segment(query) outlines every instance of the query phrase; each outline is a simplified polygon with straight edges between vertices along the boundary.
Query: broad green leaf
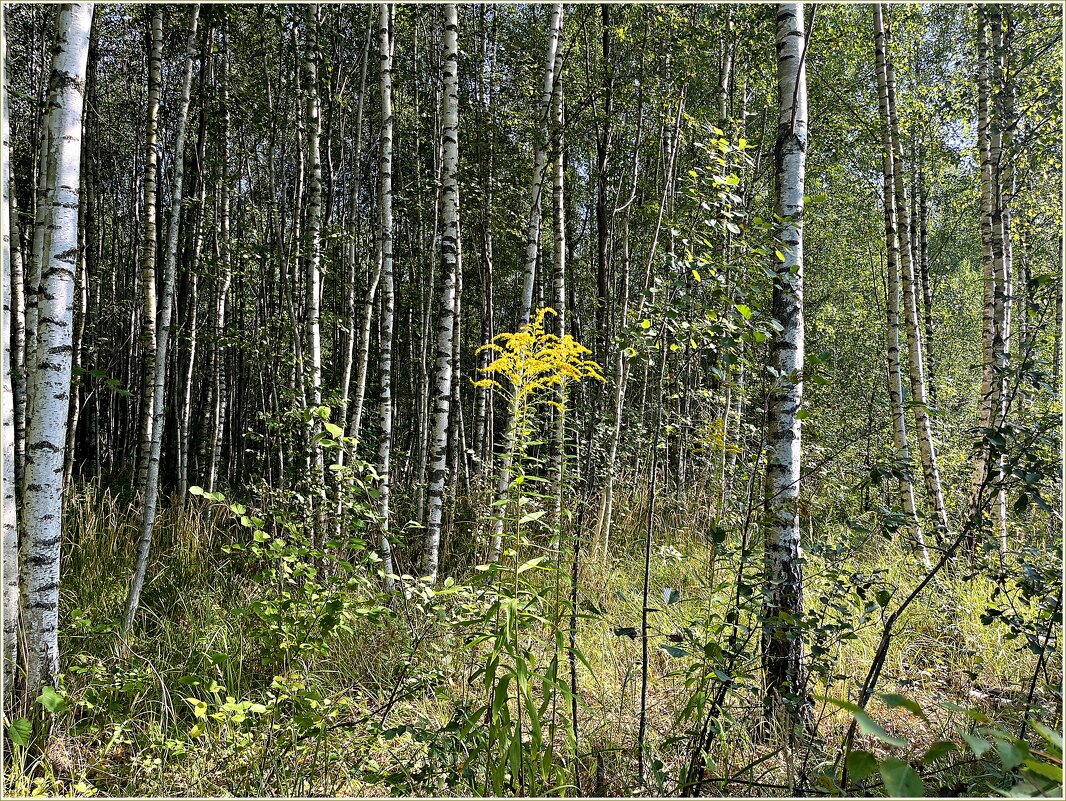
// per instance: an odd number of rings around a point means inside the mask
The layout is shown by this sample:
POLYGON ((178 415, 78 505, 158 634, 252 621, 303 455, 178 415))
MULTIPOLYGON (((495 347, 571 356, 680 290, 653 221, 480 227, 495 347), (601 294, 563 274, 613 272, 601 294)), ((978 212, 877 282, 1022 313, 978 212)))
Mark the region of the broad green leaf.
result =
POLYGON ((1063 749, 1063 739, 1061 733, 1049 728, 1038 721, 1033 720, 1031 723, 1033 727, 1055 750, 1057 755, 1061 757, 1063 749))
POLYGON ((962 736, 976 756, 980 757, 992 747, 990 743, 984 738, 964 732, 962 736))
POLYGON ((1057 783, 1061 784, 1063 780, 1063 775, 1061 766, 1035 759, 1030 758, 1024 762, 1026 769, 1042 777, 1057 783))
POLYGON ((49 712, 53 714, 60 714, 68 710, 69 706, 66 699, 49 686, 43 688, 41 695, 35 700, 49 712))
POLYGON ((516 573, 520 574, 528 570, 536 567, 548 557, 544 556, 540 556, 528 561, 518 567, 516 573))
POLYGON ((940 740, 933 743, 922 757, 922 764, 928 764, 942 757, 951 752, 958 750, 958 746, 953 742, 940 740))
POLYGON ((880 764, 880 772, 885 784, 886 794, 890 797, 903 798, 920 797, 924 796, 924 785, 918 773, 908 764, 904 761, 894 757, 889 757, 880 764))
POLYGON ((861 782, 870 776, 877 768, 877 760, 873 754, 864 750, 853 751, 848 755, 847 762, 848 775, 849 779, 855 782, 861 782))
POLYGON ((927 718, 921 706, 911 699, 901 695, 889 693, 884 693, 879 695, 882 701, 891 708, 903 708, 923 719, 927 718))
POLYGON ((334 438, 340 438, 343 433, 343 429, 334 423, 326 422, 323 425, 327 432, 334 438))
POLYGON ((826 697, 824 700, 852 713, 860 730, 867 735, 873 736, 890 745, 897 747, 905 747, 909 744, 907 740, 892 735, 875 721, 859 706, 850 702, 826 697))
POLYGON ((1001 762, 1005 770, 1009 771, 1021 764, 1029 757, 1029 749, 1026 743, 1019 740, 1009 739, 1001 739, 997 738, 995 746, 1001 762))
POLYGON ((32 732, 32 724, 25 718, 19 718, 12 723, 8 728, 8 737, 14 745, 23 747, 28 746, 32 732))

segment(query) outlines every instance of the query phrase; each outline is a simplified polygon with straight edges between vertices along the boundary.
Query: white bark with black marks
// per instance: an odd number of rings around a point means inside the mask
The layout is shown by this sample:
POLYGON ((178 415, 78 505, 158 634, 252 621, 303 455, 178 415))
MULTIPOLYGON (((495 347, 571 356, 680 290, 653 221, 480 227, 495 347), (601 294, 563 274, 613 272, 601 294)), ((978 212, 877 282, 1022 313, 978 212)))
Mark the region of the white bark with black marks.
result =
POLYGON ((92 3, 65 4, 60 8, 51 74, 47 121, 49 135, 48 170, 56 178, 49 192, 50 208, 46 210, 49 228, 38 299, 37 349, 29 366, 33 403, 28 412, 27 451, 23 514, 25 534, 22 545, 22 587, 26 653, 26 684, 30 697, 53 680, 59 668, 58 617, 60 553, 62 537, 64 446, 69 403, 73 325, 73 295, 78 255, 79 185, 83 105, 92 3))
POLYGON ((805 644, 800 624, 804 613, 801 532, 798 507, 801 461, 801 420, 798 413, 802 407, 804 356, 803 257, 803 223, 805 160, 808 143, 807 93, 804 60, 804 4, 784 3, 777 5, 776 30, 779 113, 776 158, 776 190, 775 213, 782 220, 775 239, 782 258, 774 260, 773 317, 783 326, 771 345, 771 364, 776 374, 768 401, 764 531, 766 594, 762 638, 767 714, 782 714, 794 723, 807 723, 812 710, 808 694, 805 644))
MULTIPOLYGON (((16 433, 12 376, 12 322, 15 311, 12 295, 12 260, 13 244, 10 228, 4 227, 0 268, 2 272, 2 314, 0 318, 0 411, 3 415, 0 430, 0 463, 2 467, 2 531, 3 569, 2 607, 4 704, 8 703, 12 696, 16 667, 19 606, 19 570, 17 512, 15 490, 16 433)), ((2 140, 0 175, 4 219, 10 219, 11 182, 9 104, 6 88, 3 93, 0 132, 2 140)))
POLYGON ((189 11, 188 33, 182 91, 178 114, 174 150, 174 171, 172 184, 171 209, 167 234, 162 302, 159 316, 155 360, 152 422, 147 478, 144 493, 144 507, 134 575, 126 605, 124 628, 128 632, 133 625, 146 575, 159 496, 159 478, 165 411, 165 397, 172 316, 174 306, 177 265, 178 238, 182 215, 184 178, 184 151, 196 49, 197 30, 200 5, 195 3, 189 11))
POLYGON ((391 592, 393 582, 392 575, 394 571, 389 533, 390 519, 390 471, 393 418, 392 380, 393 374, 392 354, 395 298, 393 262, 392 163, 393 129, 392 102, 392 71, 393 41, 389 31, 395 11, 395 5, 381 4, 377 35, 380 63, 380 89, 382 113, 382 123, 380 139, 379 242, 378 250, 381 261, 381 323, 379 357, 380 363, 380 399, 378 413, 380 436, 377 459, 378 488, 380 493, 378 511, 381 529, 380 541, 386 585, 391 592))
POLYGON ((422 574, 435 583, 439 566, 439 548, 448 451, 448 438, 452 396, 454 331, 457 305, 456 278, 459 255, 458 117, 458 24, 456 3, 444 5, 445 21, 444 25, 442 138, 443 142, 441 254, 442 262, 442 279, 436 349, 433 420, 430 444, 428 487, 428 506, 422 574))
POLYGON ((928 570, 931 565, 921 525, 917 517, 913 484, 910 477, 911 459, 903 401, 900 359, 900 287, 899 268, 900 246, 896 224, 896 205, 894 161, 892 155, 892 130, 890 124, 885 53, 885 30, 881 4, 875 4, 873 9, 876 71, 882 126, 882 153, 884 204, 887 260, 887 309, 889 393, 896 458, 906 472, 899 482, 900 495, 908 529, 914 538, 923 565, 928 570))
POLYGON ((948 524, 929 407, 927 387, 925 376, 921 326, 918 315, 917 283, 911 249, 911 222, 905 187, 902 148, 899 132, 894 69, 891 54, 891 28, 887 12, 883 4, 881 10, 884 26, 884 54, 889 122, 891 136, 896 215, 908 351, 909 379, 928 508, 936 527, 938 543, 946 542, 948 535, 948 524))
POLYGON ((157 348, 157 321, 158 303, 156 282, 157 230, 157 213, 156 202, 158 175, 158 121, 162 78, 161 67, 163 40, 163 6, 154 6, 151 17, 145 152, 146 156, 143 180, 144 201, 138 272, 140 280, 141 313, 140 324, 140 341, 142 369, 137 468, 137 490, 143 496, 146 490, 154 419, 155 359, 157 348))

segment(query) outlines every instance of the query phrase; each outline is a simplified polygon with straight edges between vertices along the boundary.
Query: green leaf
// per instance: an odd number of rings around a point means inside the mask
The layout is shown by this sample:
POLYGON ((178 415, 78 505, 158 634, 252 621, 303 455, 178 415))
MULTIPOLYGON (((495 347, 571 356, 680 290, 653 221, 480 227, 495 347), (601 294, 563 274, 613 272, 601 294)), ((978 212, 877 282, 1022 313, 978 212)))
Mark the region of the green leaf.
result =
POLYGON ((1025 761, 1025 765, 1026 769, 1044 778, 1052 781, 1061 784, 1063 780, 1062 767, 1039 760, 1030 758, 1025 761))
POLYGON ((867 735, 873 736, 890 745, 897 747, 905 747, 909 744, 907 740, 892 735, 877 723, 859 706, 850 702, 826 697, 824 700, 852 713, 860 730, 867 735))
POLYGON ((662 649, 672 657, 679 658, 686 656, 687 652, 683 649, 673 646, 663 644, 662 649))
POLYGON ((922 764, 928 764, 941 758, 951 752, 958 750, 958 746, 953 742, 940 740, 933 743, 926 752, 922 758, 922 764))
POLYGON ((202 487, 194 485, 189 488, 188 492, 192 495, 201 496, 205 494, 205 492, 202 487))
POLYGON ((736 309, 741 315, 745 320, 752 318, 752 310, 747 305, 741 304, 737 304, 736 309))
POLYGON ((1047 727, 1038 721, 1033 720, 1031 723, 1033 727, 1055 750, 1060 757, 1063 750, 1063 739, 1061 733, 1047 727))
POLYGON ((870 776, 877 768, 877 761, 873 754, 864 750, 857 750, 850 753, 847 759, 847 769, 849 778, 855 782, 861 782, 870 776))
POLYGON ((334 438, 340 438, 343 433, 343 429, 334 423, 326 422, 323 425, 327 432, 334 438))
POLYGON ((53 714, 60 714, 68 710, 69 706, 66 699, 49 686, 43 688, 41 695, 35 701, 40 704, 49 712, 53 714))
POLYGON ((890 708, 903 708, 923 719, 927 719, 924 711, 919 704, 911 699, 901 695, 890 693, 884 693, 879 695, 882 701, 890 708))
POLYGON ((526 514, 519 521, 519 525, 535 521, 541 518, 546 513, 544 509, 526 514))
POLYGON ((924 793, 924 785, 918 773, 908 764, 904 761, 894 757, 884 759, 880 766, 880 772, 884 781, 886 792, 889 797, 905 798, 914 797, 922 797, 924 793))
POLYGON ((24 747, 28 746, 32 732, 32 726, 29 720, 25 718, 20 718, 12 723, 8 728, 8 736, 13 745, 24 747))
POLYGON ((971 719, 979 723, 986 723, 990 720, 986 714, 977 709, 973 709, 961 706, 948 701, 945 701, 940 704, 946 709, 962 713, 971 719))
POLYGON ((1005 770, 1009 771, 1022 764, 1029 756, 1029 750, 1028 745, 1021 741, 1012 739, 1008 740, 997 738, 995 746, 1001 762, 1005 770))
POLYGON ((965 732, 961 735, 976 756, 980 757, 992 747, 990 743, 983 738, 965 732))
POLYGON ((548 557, 544 556, 540 556, 528 561, 518 567, 516 573, 520 574, 528 570, 536 567, 548 557))

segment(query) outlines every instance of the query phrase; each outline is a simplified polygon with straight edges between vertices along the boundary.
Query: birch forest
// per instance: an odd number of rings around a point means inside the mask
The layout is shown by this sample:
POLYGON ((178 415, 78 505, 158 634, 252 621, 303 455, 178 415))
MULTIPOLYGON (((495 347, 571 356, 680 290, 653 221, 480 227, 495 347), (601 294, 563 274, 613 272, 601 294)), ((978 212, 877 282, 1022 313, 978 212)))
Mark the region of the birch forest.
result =
POLYGON ((2 63, 2 777, 5 797, 515 797, 1062 797, 1063 659, 1063 5, 1054 3, 414 4, 3 3, 2 63))

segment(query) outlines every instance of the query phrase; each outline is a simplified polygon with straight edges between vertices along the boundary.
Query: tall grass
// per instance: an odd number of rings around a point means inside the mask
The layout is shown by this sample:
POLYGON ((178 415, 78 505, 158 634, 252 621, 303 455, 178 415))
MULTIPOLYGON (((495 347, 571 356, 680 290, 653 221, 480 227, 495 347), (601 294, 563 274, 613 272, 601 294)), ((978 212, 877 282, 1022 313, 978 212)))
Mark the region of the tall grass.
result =
MULTIPOLYGON (((420 606, 418 595, 395 597, 388 615, 366 618, 335 638, 326 652, 297 655, 283 670, 257 637, 255 620, 240 611, 270 589, 222 547, 248 536, 217 506, 172 498, 159 520, 140 621, 128 639, 117 625, 132 569, 137 513, 133 501, 89 485, 71 499, 64 548, 61 633, 65 671, 63 688, 74 710, 59 719, 49 748, 31 756, 19 750, 3 769, 8 794, 87 795, 375 795, 441 791, 440 774, 462 764, 462 757, 426 733, 445 731, 457 707, 474 699, 470 678, 475 661, 449 617, 448 605, 420 606), (292 718, 315 696, 324 725, 311 736, 292 718), (206 703, 205 718, 187 698, 206 703)), ((963 726, 966 718, 942 704, 978 707, 1006 728, 1016 728, 1037 657, 1004 637, 1005 627, 980 621, 995 591, 994 581, 959 570, 939 578, 902 618, 878 690, 907 695, 927 710, 928 722, 875 702, 869 710, 890 731, 910 739, 912 755, 963 726)), ((578 647, 588 662, 580 664, 580 737, 575 758, 588 794, 609 795, 637 793, 634 746, 639 699, 640 639, 631 635, 641 612, 642 489, 621 481, 609 560, 586 558, 580 574, 582 602, 578 647)), ((725 618, 736 599, 740 534, 734 529, 720 545, 704 537, 712 513, 698 491, 676 493, 657 511, 657 549, 653 557, 650 682, 648 744, 665 792, 686 759, 684 712, 692 697, 695 655, 675 653, 693 622, 725 618)), ((721 731, 708 758, 714 773, 706 794, 782 795, 795 785, 799 773, 829 762, 851 718, 829 705, 820 705, 819 735, 806 750, 783 749, 781 741, 753 738, 759 707, 757 634, 736 667, 753 678, 738 682, 717 719, 721 731)), ((851 543, 850 531, 819 531, 824 544, 842 543, 842 551, 821 550, 807 555, 807 602, 812 616, 827 620, 840 613, 821 603, 846 597, 840 572, 873 575, 899 599, 921 577, 917 559, 900 544, 882 539, 851 543)), ((815 658, 826 667, 814 680, 814 695, 851 699, 877 648, 882 612, 876 609, 815 658)), ((529 631, 537 659, 550 659, 551 632, 529 631)), ((1046 673, 1061 672, 1061 651, 1057 645, 1046 673)), ((1045 707, 1058 702, 1038 681, 1045 707)), ((1042 713, 1049 726, 1061 722, 1054 709, 1042 713)))

